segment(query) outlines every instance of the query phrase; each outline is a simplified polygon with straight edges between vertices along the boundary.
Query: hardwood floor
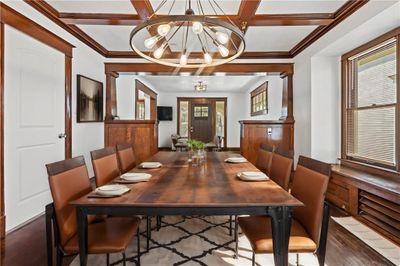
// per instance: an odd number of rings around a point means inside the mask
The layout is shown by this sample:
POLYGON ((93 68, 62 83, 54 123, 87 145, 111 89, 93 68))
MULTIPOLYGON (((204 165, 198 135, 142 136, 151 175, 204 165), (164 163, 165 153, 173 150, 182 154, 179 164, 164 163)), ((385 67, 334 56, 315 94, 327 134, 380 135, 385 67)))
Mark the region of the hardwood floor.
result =
MULTIPOLYGON (((23 266, 30 265, 39 266, 46 265, 45 218, 42 216, 26 226, 8 235, 1 242, 1 252, 0 265, 9 266, 23 266)), ((383 257, 367 246, 361 241, 354 236, 350 234, 343 228, 331 219, 330 221, 328 237, 326 264, 329 266, 376 266, 393 265, 383 257)), ((341 215, 340 212, 334 209, 332 213, 335 217, 341 215)), ((72 258, 65 260, 64 265, 68 265, 72 258)))

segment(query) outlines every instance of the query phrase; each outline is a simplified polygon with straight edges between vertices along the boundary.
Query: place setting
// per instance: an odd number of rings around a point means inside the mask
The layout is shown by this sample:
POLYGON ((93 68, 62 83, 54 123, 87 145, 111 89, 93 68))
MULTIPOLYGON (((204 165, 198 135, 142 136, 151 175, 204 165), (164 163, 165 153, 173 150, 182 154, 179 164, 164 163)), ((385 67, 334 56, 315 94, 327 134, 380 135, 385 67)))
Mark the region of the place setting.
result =
POLYGON ((234 164, 243 163, 247 163, 248 161, 247 159, 241 156, 236 156, 234 157, 229 157, 224 160, 227 163, 236 163, 234 164))
POLYGON ((269 179, 269 177, 264 173, 260 171, 240 171, 242 172, 238 172, 236 176, 241 180, 244 181, 268 181, 269 179))
POLYGON ((130 188, 124 185, 120 184, 110 184, 108 185, 101 186, 97 188, 94 191, 88 195, 88 198, 109 198, 118 197, 123 195, 127 193, 131 190, 130 188))
POLYGON ((146 169, 153 169, 160 168, 162 165, 162 163, 158 162, 144 162, 139 165, 139 168, 146 169))
POLYGON ((152 175, 147 173, 141 172, 130 172, 123 174, 115 180, 114 179, 114 183, 129 184, 142 182, 146 182, 150 180, 152 176, 152 175))

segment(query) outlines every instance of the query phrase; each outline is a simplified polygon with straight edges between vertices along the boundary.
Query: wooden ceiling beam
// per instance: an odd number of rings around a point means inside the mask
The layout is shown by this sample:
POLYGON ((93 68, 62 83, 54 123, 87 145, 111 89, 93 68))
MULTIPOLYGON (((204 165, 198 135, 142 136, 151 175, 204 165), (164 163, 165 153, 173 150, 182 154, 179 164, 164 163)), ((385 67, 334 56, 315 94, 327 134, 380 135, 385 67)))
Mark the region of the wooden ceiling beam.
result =
POLYGON ((333 22, 333 14, 329 13, 320 13, 318 14, 261 14, 255 15, 247 22, 247 26, 298 26, 319 25, 328 25, 333 22))
POLYGON ((135 26, 144 22, 138 15, 130 14, 101 13, 67 13, 61 12, 59 15, 60 20, 67 24, 71 24, 74 25, 78 24, 83 25, 128 25, 135 26))

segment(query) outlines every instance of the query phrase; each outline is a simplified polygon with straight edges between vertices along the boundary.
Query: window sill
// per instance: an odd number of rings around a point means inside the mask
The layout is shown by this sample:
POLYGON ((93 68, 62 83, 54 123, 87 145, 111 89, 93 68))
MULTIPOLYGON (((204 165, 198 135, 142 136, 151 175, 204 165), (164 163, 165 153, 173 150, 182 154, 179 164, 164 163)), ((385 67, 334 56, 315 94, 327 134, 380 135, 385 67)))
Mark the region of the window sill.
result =
POLYGON ((359 170, 370 174, 384 177, 393 178, 399 178, 400 180, 400 173, 395 170, 389 169, 360 162, 352 160, 346 159, 338 159, 340 160, 340 164, 345 166, 359 170))
POLYGON ((262 111, 253 112, 252 111, 251 116, 263 115, 268 114, 267 110, 260 110, 262 111))

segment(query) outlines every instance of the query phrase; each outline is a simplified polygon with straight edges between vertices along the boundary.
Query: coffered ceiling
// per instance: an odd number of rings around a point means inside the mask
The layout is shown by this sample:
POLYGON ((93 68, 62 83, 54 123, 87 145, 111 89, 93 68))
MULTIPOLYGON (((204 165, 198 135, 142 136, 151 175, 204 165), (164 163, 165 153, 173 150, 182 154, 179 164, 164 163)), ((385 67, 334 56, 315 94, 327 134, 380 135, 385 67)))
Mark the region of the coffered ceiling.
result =
MULTIPOLYGON (((288 0, 216 0, 226 14, 245 34, 246 47, 245 51, 240 58, 292 58, 302 51, 331 29, 364 5, 368 0, 288 0)), ((129 35, 133 28, 147 19, 163 0, 39 0, 24 0, 29 4, 98 52, 108 58, 135 58, 139 56, 129 48, 129 35)), ((178 15, 184 13, 186 4, 185 0, 176 0, 170 14, 178 15)), ((179 48, 179 38, 170 44, 170 56, 174 57, 179 48)), ((167 14, 174 1, 170 0, 157 12, 158 15, 167 14)), ((214 15, 213 11, 207 0, 201 0, 203 4, 205 14, 214 15)), ((151 35, 144 31, 139 38, 146 39, 151 35)), ((146 51, 144 45, 139 49, 146 51)), ((225 16, 219 17, 226 20, 225 16)))

